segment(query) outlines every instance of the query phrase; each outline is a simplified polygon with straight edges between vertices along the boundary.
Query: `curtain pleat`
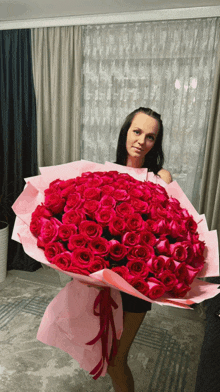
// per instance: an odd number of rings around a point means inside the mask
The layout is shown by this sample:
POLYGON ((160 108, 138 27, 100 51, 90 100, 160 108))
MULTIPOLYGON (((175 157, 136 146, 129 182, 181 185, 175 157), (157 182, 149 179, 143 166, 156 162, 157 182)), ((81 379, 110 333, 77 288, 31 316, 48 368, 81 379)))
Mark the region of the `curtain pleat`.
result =
POLYGON ((1 168, 0 183, 0 193, 1 197, 0 210, 0 214, 5 209, 9 225, 8 270, 15 269, 19 270, 34 271, 40 267, 39 263, 28 256, 24 252, 21 244, 12 240, 11 237, 14 224, 15 216, 11 208, 12 205, 23 189, 25 184, 24 178, 37 175, 37 141, 36 118, 36 106, 32 70, 31 45, 31 39, 30 30, 21 29, 23 30, 10 30, 0 31, 0 164, 1 168))
POLYGON ((38 166, 48 166, 60 164, 80 159, 81 101, 81 26, 71 26, 70 27, 38 28, 31 30, 32 44, 33 69, 37 106, 37 124, 38 146, 38 166))
MULTIPOLYGON (((205 214, 209 228, 209 230, 217 230, 219 237, 220 229, 220 42, 219 40, 218 53, 214 81, 214 86, 211 104, 210 118, 207 135, 206 144, 204 163, 204 167, 201 186, 201 194, 199 210, 200 212, 205 214)), ((220 243, 220 236, 219 241, 220 243)))

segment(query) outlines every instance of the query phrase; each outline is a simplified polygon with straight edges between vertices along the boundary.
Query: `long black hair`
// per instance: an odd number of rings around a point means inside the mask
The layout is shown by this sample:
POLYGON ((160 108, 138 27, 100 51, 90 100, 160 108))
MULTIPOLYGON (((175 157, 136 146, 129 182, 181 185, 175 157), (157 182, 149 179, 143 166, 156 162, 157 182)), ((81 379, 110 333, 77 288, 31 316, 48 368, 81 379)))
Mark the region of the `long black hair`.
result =
POLYGON ((116 163, 125 166, 127 162, 127 151, 126 147, 127 133, 136 114, 140 112, 144 113, 154 118, 158 121, 158 125, 159 129, 155 144, 151 150, 145 155, 145 159, 144 163, 142 167, 146 167, 150 171, 154 172, 155 175, 162 168, 164 161, 164 154, 162 149, 163 129, 163 124, 160 115, 149 108, 140 107, 129 114, 126 118, 121 128, 118 140, 118 143, 116 155, 116 163))

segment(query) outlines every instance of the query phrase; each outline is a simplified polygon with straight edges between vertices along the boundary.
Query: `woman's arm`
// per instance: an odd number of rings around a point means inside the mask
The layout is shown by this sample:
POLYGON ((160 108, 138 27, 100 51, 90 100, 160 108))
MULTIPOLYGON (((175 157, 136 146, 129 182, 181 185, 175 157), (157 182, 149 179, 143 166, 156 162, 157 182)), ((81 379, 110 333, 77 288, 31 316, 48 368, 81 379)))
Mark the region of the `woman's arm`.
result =
POLYGON ((170 172, 165 169, 161 169, 157 174, 167 183, 168 183, 168 184, 172 182, 172 178, 170 172))

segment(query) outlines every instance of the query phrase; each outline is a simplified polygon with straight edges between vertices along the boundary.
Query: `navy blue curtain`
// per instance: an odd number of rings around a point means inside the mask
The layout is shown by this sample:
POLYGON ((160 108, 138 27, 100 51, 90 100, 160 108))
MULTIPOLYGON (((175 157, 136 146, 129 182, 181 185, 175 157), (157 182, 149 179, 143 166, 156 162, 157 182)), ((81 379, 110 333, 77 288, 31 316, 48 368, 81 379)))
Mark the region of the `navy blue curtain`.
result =
POLYGON ((25 254, 21 245, 11 239, 15 216, 11 206, 22 191, 25 184, 24 178, 38 174, 37 159, 37 140, 36 117, 36 103, 33 80, 32 68, 31 45, 31 30, 10 30, 0 31, 0 174, 0 220, 8 220, 9 226, 8 270, 15 269, 29 271, 34 271, 41 267, 40 263, 34 260, 25 254))

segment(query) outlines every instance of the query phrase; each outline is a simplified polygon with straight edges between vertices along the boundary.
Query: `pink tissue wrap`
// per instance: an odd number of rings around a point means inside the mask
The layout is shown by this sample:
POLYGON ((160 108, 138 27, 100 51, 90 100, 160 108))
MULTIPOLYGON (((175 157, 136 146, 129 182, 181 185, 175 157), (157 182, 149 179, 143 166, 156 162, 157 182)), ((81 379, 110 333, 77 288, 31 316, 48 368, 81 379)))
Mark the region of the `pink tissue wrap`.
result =
MULTIPOLYGON (((178 199, 182 208, 186 208, 198 224, 198 231, 201 240, 205 240, 206 246, 205 255, 205 266, 196 277, 219 276, 219 262, 217 230, 209 231, 206 220, 204 215, 199 215, 175 180, 168 185, 160 178, 152 173, 148 173, 147 169, 137 169, 106 162, 104 165, 82 160, 61 165, 40 168, 41 175, 25 179, 26 183, 24 190, 12 206, 16 216, 12 239, 22 243, 25 252, 30 256, 40 262, 71 276, 73 280, 65 286, 47 307, 38 331, 37 339, 46 344, 57 347, 68 353, 77 360, 82 368, 90 372, 99 361, 102 355, 102 349, 100 340, 91 346, 85 344, 94 338, 99 333, 99 317, 93 314, 93 305, 99 290, 80 283, 80 282, 93 283, 97 285, 111 287, 111 296, 118 305, 117 309, 112 308, 117 339, 120 339, 123 329, 123 313, 121 297, 119 290, 143 299, 149 302, 176 307, 190 309, 189 305, 201 302, 217 295, 219 285, 205 282, 195 278, 191 285, 191 289, 184 298, 174 298, 166 294, 154 301, 139 292, 113 271, 107 269, 96 272, 88 276, 84 276, 61 270, 56 265, 48 263, 43 250, 37 247, 37 240, 32 234, 29 229, 32 213, 39 204, 44 201, 44 190, 48 188, 50 183, 57 178, 65 180, 79 176, 84 172, 108 171, 115 170, 122 173, 127 173, 140 181, 150 181, 164 187, 170 197, 174 197, 178 199)), ((109 333, 108 348, 109 354, 112 346, 112 332, 110 327, 109 333)), ((101 375, 106 375, 107 365, 106 360, 101 375)))

